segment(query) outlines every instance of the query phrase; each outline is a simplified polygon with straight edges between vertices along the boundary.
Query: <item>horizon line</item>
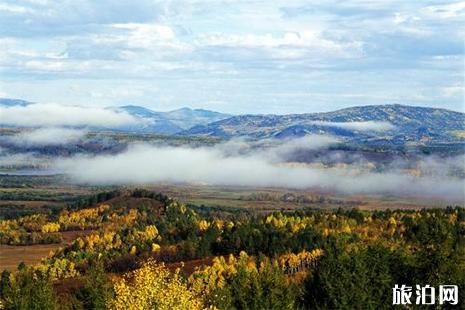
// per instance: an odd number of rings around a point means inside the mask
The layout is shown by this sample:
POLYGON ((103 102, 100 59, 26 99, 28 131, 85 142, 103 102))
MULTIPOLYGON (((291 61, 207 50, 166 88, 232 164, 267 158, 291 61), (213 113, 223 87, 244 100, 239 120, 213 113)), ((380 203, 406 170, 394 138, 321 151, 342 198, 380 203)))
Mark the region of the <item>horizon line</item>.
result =
MULTIPOLYGON (((200 110, 225 114, 232 116, 257 115, 257 116, 274 115, 281 115, 279 116, 290 115, 309 114, 328 113, 335 112, 353 108, 373 107, 380 106, 398 106, 418 108, 431 109, 441 110, 458 113, 465 114, 465 105, 462 111, 457 110, 443 107, 418 105, 394 103, 372 104, 367 104, 365 105, 361 104, 353 105, 341 108, 324 111, 312 112, 286 113, 235 113, 223 112, 215 109, 215 110, 199 107, 184 106, 168 110, 155 110, 142 104, 132 103, 117 105, 112 105, 104 107, 105 109, 110 108, 118 108, 131 106, 136 107, 140 107, 151 111, 157 113, 167 113, 177 111, 184 109, 196 110, 200 110)), ((54 104, 66 106, 75 106, 86 107, 86 105, 78 104, 66 104, 50 102, 42 102, 30 101, 26 99, 18 98, 0 97, 0 101, 3 100, 22 101, 28 104, 54 104)))

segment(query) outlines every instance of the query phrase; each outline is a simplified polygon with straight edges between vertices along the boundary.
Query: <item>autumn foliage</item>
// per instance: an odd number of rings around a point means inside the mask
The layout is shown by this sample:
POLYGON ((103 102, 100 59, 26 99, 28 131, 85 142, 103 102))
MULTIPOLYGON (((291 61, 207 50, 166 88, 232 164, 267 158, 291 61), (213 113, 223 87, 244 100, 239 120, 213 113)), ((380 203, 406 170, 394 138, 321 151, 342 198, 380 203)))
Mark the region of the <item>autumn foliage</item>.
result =
POLYGON ((32 305, 47 305, 51 310, 60 303, 60 308, 131 309, 283 309, 314 308, 348 309, 357 307, 353 296, 372 308, 384 308, 389 301, 392 285, 396 283, 441 285, 453 283, 459 285, 461 295, 465 295, 465 210, 459 207, 438 209, 411 210, 362 211, 357 209, 321 210, 307 210, 261 214, 246 210, 231 213, 182 204, 163 195, 141 190, 134 192, 134 196, 155 198, 164 206, 162 212, 143 205, 132 208, 116 207, 105 203, 91 207, 63 211, 56 215, 33 215, 15 219, 0 221, 0 242, 6 244, 27 244, 61 242, 60 234, 70 230, 88 231, 85 235, 65 244, 36 266, 22 266, 18 271, 2 273, 0 292, 0 303, 8 308, 26 309, 32 305), (61 293, 53 288, 64 281, 84 282, 78 290, 61 293), (181 263, 196 260, 209 262, 192 270, 184 269, 181 263), (92 271, 95 265, 100 266, 99 272, 92 271), (173 263, 182 268, 169 268, 173 263))

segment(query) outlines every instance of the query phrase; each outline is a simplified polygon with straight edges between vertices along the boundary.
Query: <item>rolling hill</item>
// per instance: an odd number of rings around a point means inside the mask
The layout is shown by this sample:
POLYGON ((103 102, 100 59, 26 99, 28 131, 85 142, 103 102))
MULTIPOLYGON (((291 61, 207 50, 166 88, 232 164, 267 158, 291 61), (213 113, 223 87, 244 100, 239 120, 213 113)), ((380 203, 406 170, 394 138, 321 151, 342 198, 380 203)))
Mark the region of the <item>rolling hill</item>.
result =
POLYGON ((368 142, 376 144, 434 143, 449 143, 464 142, 463 135, 465 131, 465 114, 444 109, 420 107, 394 104, 390 105, 375 105, 346 108, 332 112, 282 115, 239 115, 205 125, 198 125, 182 133, 192 135, 212 136, 226 138, 239 137, 262 138, 275 138, 298 137, 308 134, 329 134, 357 142, 368 142))
POLYGON ((178 133, 184 130, 186 130, 198 125, 205 125, 209 123, 225 119, 231 117, 231 115, 221 113, 202 109, 193 109, 185 107, 183 108, 166 112, 157 112, 143 107, 132 105, 117 107, 115 110, 124 111, 132 115, 146 120, 148 125, 142 126, 137 126, 131 131, 139 131, 172 134, 178 133))

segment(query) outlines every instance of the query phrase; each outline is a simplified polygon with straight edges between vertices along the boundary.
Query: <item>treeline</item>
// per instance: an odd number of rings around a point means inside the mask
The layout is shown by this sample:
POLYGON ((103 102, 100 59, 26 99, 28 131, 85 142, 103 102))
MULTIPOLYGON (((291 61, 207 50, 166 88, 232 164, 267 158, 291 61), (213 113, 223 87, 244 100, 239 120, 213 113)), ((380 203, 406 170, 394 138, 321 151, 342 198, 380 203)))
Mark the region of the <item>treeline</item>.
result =
MULTIPOLYGON (((42 176, 40 175, 12 175, 4 174, 0 176, 0 188, 33 188, 43 186, 48 186, 52 185, 61 184, 65 182, 65 177, 61 175, 42 176)), ((22 167, 15 167, 16 169, 20 169, 22 167)), ((23 167, 26 168, 32 168, 30 167, 23 167)))
POLYGON ((15 219, 36 214, 58 214, 63 208, 63 206, 46 204, 39 206, 32 206, 25 204, 2 204, 0 207, 0 220, 8 220, 15 219))
POLYGON ((100 192, 93 194, 82 196, 76 199, 76 198, 71 202, 67 203, 67 208, 74 210, 77 209, 90 208, 88 207, 94 206, 99 203, 101 203, 111 199, 122 195, 122 192, 119 190, 114 190, 112 191, 108 191, 100 192))
POLYGON ((0 220, 15 219, 19 217, 36 214, 45 214, 56 217, 63 210, 76 210, 91 207, 116 197, 124 195, 131 195, 145 190, 135 190, 133 192, 129 190, 125 191, 120 190, 102 191, 96 193, 85 195, 78 195, 71 193, 62 193, 58 194, 41 190, 36 192, 17 192, 13 191, 0 194, 0 200, 17 201, 44 201, 44 205, 31 207, 23 204, 0 205, 0 220))
POLYGON ((6 206, 2 206, 2 211, 6 211, 3 219, 0 219, 0 244, 19 245, 27 245, 53 243, 60 243, 62 239, 60 232, 75 230, 97 230, 102 229, 107 225, 115 224, 115 215, 124 213, 131 214, 130 210, 124 209, 118 210, 109 217, 110 213, 110 206, 102 205, 95 207, 101 203, 108 201, 113 198, 122 196, 129 197, 143 197, 158 200, 163 207, 168 203, 169 198, 159 193, 154 193, 144 190, 137 189, 133 191, 124 191, 120 190, 101 192, 94 194, 81 197, 66 205, 66 207, 54 206, 39 208, 35 208, 38 212, 32 212, 34 209, 17 210, 6 206), (8 211, 12 212, 17 215, 28 214, 20 217, 7 213, 8 211))
POLYGON ((361 201, 348 201, 339 199, 329 198, 322 195, 314 194, 299 194, 288 192, 290 193, 281 194, 262 192, 257 192, 247 195, 239 196, 239 200, 248 201, 267 201, 287 203, 306 204, 318 204, 339 205, 343 205, 346 207, 348 207, 356 205, 360 205, 361 201))

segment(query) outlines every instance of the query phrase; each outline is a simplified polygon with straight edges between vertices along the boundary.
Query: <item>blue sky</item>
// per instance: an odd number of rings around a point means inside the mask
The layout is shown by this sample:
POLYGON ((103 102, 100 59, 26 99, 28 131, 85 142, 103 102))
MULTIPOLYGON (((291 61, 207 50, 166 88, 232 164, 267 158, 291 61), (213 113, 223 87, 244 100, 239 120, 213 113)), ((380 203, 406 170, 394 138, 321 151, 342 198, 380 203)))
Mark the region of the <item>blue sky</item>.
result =
POLYGON ((20 98, 40 102, 101 106, 130 104, 139 104, 159 110, 169 110, 185 106, 206 108, 231 113, 295 113, 325 111, 356 105, 396 103, 439 107, 464 111, 464 71, 465 1, 409 1, 393 0, 315 1, 279 0, 267 1, 217 0, 213 1, 83 0, 26 0, 0 1, 0 97, 20 98))

